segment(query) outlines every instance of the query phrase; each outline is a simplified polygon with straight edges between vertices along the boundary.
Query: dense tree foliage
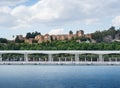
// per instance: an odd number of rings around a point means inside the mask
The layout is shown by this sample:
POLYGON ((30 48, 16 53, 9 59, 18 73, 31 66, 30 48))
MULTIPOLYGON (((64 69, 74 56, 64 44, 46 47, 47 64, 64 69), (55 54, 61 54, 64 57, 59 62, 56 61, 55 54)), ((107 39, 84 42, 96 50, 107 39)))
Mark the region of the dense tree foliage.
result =
POLYGON ((108 43, 79 43, 75 41, 77 40, 73 39, 71 40, 61 41, 45 42, 44 42, 40 44, 33 44, 23 43, 19 44, 13 43, 4 44, 0 44, 0 50, 120 50, 120 43, 116 42, 108 43))
POLYGON ((24 40, 19 39, 18 35, 15 39, 15 43, 24 43, 24 40))
POLYGON ((8 43, 7 39, 3 38, 0 38, 0 43, 8 43))
POLYGON ((72 32, 70 29, 69 34, 73 34, 73 30, 72 32))
POLYGON ((116 34, 119 33, 120 33, 120 32, 119 28, 117 31, 113 25, 112 28, 111 26, 108 30, 100 31, 96 31, 96 32, 92 34, 92 38, 98 42, 99 44, 99 42, 103 42, 103 38, 109 35, 113 38, 111 39, 114 39, 116 34))
POLYGON ((78 41, 78 39, 83 42, 89 40, 90 42, 90 38, 88 38, 83 36, 81 37, 76 38, 78 41))
POLYGON ((28 39, 31 38, 35 38, 35 36, 40 35, 42 34, 39 32, 34 32, 30 33, 30 32, 26 34, 26 38, 28 39))

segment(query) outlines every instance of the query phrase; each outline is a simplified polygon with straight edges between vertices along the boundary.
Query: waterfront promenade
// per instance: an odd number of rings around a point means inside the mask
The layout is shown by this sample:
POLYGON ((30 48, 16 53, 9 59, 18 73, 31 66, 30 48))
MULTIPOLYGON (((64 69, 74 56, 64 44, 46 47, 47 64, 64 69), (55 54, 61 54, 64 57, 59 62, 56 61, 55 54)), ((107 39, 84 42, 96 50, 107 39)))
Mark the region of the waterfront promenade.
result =
POLYGON ((79 50, 78 51, 76 50, 53 50, 55 51, 51 50, 53 51, 47 50, 47 51, 31 50, 9 50, 11 51, 7 50, 3 50, 5 51, 0 51, 0 65, 5 65, 3 64, 12 65, 25 65, 23 64, 28 65, 28 64, 32 65, 30 64, 37 65, 41 65, 39 64, 48 65, 46 64, 51 65, 120 65, 119 57, 114 58, 113 62, 110 57, 109 59, 108 57, 108 61, 106 61, 104 57, 103 56, 103 55, 116 54, 120 54, 120 51, 97 51, 93 50, 91 51, 81 50, 83 51, 79 50), (23 59, 23 60, 20 59, 20 57, 18 61, 5 61, 3 57, 4 54, 20 54, 24 56, 23 59), (40 60, 36 61, 29 61, 29 56, 27 56, 31 54, 46 54, 47 56, 47 60, 42 60, 42 62, 40 57, 40 60), (53 57, 54 54, 70 54, 74 55, 74 58, 70 58, 70 60, 66 60, 69 59, 65 57, 64 60, 61 60, 60 56, 57 61, 53 59, 56 59, 54 58, 53 57), (80 55, 82 55, 83 54, 94 54, 98 56, 95 61, 94 59, 93 61, 93 58, 92 58, 89 60, 88 61, 85 57, 84 60, 81 61, 80 59, 80 55))
POLYGON ((91 62, 87 61, 89 62, 0 62, 0 65, 120 65, 120 62, 91 62))

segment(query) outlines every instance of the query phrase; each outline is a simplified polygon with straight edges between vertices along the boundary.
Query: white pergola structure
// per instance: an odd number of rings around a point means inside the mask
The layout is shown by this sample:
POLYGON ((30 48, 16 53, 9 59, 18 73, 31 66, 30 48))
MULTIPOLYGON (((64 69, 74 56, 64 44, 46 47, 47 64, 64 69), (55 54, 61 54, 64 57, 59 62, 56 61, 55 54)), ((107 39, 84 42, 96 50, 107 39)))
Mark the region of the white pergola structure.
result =
MULTIPOLYGON (((103 55, 110 54, 120 54, 120 51, 102 51, 96 50, 98 51, 94 50, 89 51, 87 50, 3 50, 1 51, 0 52, 0 62, 2 62, 2 55, 5 54, 23 54, 24 56, 24 62, 28 62, 28 55, 31 54, 47 54, 48 56, 48 62, 53 62, 53 60, 52 55, 55 54, 70 54, 75 55, 75 62, 79 62, 79 55, 84 54, 95 54, 99 56, 98 61, 99 62, 104 62, 104 60, 103 55)), ((60 62, 60 57, 59 60, 60 62)), ((85 60, 86 62, 86 59, 85 60)))

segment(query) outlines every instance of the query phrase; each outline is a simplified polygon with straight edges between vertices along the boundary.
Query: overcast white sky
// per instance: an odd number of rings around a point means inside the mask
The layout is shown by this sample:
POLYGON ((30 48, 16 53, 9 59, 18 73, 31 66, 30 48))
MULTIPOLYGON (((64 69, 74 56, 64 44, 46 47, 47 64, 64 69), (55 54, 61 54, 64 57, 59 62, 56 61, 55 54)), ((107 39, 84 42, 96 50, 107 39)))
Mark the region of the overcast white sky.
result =
POLYGON ((77 30, 82 29, 86 32, 84 33, 89 33, 93 32, 97 30, 102 30, 107 29, 113 25, 114 26, 119 27, 120 25, 120 0, 0 0, 0 37, 4 37, 10 39, 12 39, 12 36, 15 35, 20 34, 24 35, 28 32, 32 32, 37 31, 42 33, 43 34, 49 33, 50 34, 56 34, 60 33, 60 34, 69 32, 69 30, 73 30, 74 34, 76 31, 77 30))

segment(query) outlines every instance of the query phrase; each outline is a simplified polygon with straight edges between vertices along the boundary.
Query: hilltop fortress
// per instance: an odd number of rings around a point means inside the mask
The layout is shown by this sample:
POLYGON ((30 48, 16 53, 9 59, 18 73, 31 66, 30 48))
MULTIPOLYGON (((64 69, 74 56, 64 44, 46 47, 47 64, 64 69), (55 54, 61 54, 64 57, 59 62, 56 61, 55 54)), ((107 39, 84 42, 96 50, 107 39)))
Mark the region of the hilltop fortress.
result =
POLYGON ((40 35, 35 36, 35 38, 26 38, 21 35, 17 35, 17 38, 20 40, 24 40, 25 43, 30 43, 28 44, 37 43, 48 42, 49 41, 50 42, 56 40, 62 40, 60 41, 66 40, 70 40, 74 38, 82 37, 86 37, 87 38, 92 39, 92 35, 90 34, 84 34, 84 31, 83 30, 79 30, 78 32, 77 30, 75 34, 71 33, 67 34, 53 35, 46 34, 44 35, 38 34, 40 35))

